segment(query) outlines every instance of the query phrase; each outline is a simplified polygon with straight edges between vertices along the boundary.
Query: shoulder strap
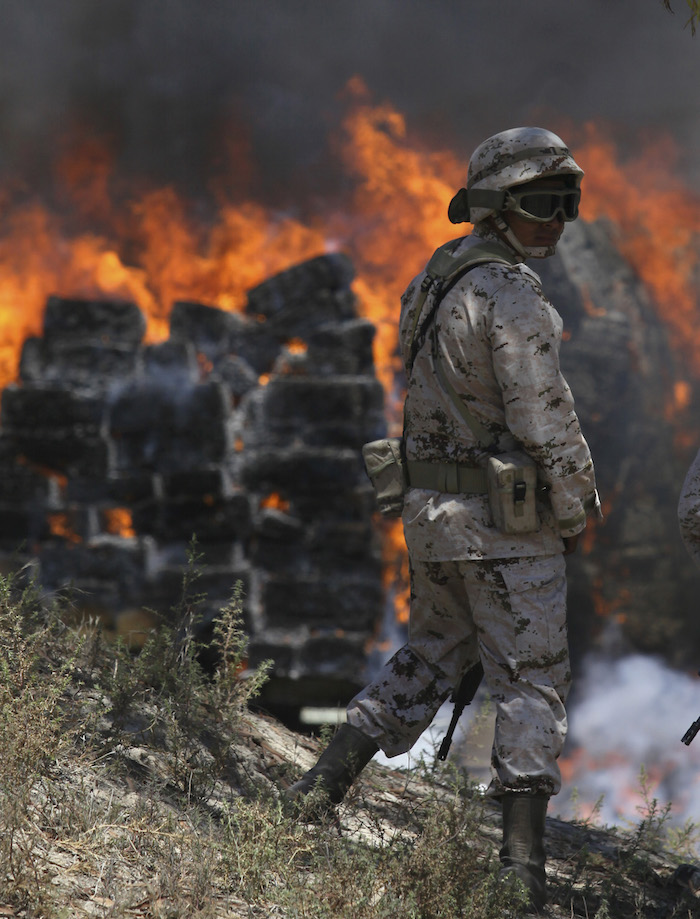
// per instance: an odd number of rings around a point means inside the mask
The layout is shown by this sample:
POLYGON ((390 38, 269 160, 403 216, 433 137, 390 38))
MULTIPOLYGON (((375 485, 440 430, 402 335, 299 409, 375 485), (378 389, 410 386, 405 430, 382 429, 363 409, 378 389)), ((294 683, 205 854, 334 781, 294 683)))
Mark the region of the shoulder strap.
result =
MULTIPOLYGON (((486 242, 478 244, 470 248, 460 256, 456 257, 451 253, 461 240, 457 238, 441 247, 433 254, 426 268, 426 277, 422 283, 411 334, 408 372, 410 376, 417 355, 423 345, 441 302, 446 295, 464 274, 481 264, 496 262, 508 265, 518 264, 517 256, 509 257, 502 247, 486 242), (430 308, 417 333, 416 329, 426 298, 431 291, 434 295, 430 308)), ((458 410, 481 446, 486 446, 492 441, 489 432, 474 418, 447 378, 439 360, 436 337, 434 336, 434 355, 436 371, 441 384, 450 396, 458 410)))
POLYGON ((493 438, 484 426, 480 424, 477 420, 469 411, 465 403, 454 388, 445 374, 443 365, 440 360, 437 345, 437 336, 433 334, 433 355, 436 374, 443 388, 448 394, 467 425, 471 430, 480 446, 485 447, 491 445, 493 438))
POLYGON ((409 375, 416 357, 421 348, 441 301, 463 275, 473 268, 485 263, 496 262, 508 265, 518 264, 518 258, 514 253, 511 259, 501 246, 486 241, 471 247, 459 256, 455 257, 452 253, 461 240, 460 238, 451 241, 436 250, 426 266, 426 275, 421 285, 418 301, 416 305, 410 341, 410 353, 408 368, 409 375), (431 307, 417 333, 418 322, 429 292, 435 292, 431 307))
POLYGON ((495 261, 511 265, 518 263, 519 257, 514 253, 510 255, 503 245, 485 240, 467 249, 459 257, 452 254, 463 238, 458 238, 447 243, 437 249, 426 266, 426 272, 434 278, 449 279, 456 273, 469 266, 473 263, 476 264, 495 261))

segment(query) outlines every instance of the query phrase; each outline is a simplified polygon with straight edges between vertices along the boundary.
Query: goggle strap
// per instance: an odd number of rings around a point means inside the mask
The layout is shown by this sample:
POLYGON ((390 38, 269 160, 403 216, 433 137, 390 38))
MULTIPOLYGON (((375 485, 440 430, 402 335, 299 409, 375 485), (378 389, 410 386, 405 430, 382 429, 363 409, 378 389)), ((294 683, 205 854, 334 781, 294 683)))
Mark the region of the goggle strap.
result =
POLYGON ((504 208, 506 195, 505 191, 488 189, 471 189, 461 188, 452 199, 448 208, 448 217, 452 223, 458 223, 466 221, 472 221, 471 210, 475 208, 482 208, 499 212, 504 208))
POLYGON ((504 209, 507 196, 507 191, 488 189, 470 189, 468 192, 468 204, 470 209, 478 207, 496 211, 498 212, 504 209))

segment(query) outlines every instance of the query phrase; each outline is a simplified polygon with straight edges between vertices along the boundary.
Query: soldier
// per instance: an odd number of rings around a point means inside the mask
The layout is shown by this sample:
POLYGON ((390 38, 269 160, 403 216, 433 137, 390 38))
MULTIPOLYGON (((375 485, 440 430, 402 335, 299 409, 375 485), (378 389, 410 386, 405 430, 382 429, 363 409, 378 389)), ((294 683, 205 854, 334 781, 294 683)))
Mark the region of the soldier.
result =
POLYGON ((347 718, 313 769, 285 793, 292 802, 319 786, 332 804, 340 802, 351 783, 380 747, 388 757, 407 752, 424 731, 465 670, 480 660, 496 711, 490 794, 501 800, 503 816, 502 874, 514 874, 525 883, 535 910, 546 902, 543 840, 548 799, 560 790, 561 778, 557 762, 566 734, 565 702, 570 683, 564 555, 574 551, 588 514, 599 507, 592 460, 575 412, 572 395, 558 364, 563 321, 541 291, 540 279, 523 261, 553 255, 565 223, 577 218, 582 172, 560 137, 537 127, 512 129, 487 138, 470 159, 467 187, 455 194, 448 211, 452 223, 472 222, 474 232, 447 245, 445 251, 458 258, 477 245, 499 260, 474 265, 440 299, 431 334, 414 356, 412 345, 424 302, 425 270, 413 280, 402 297, 399 336, 408 378, 404 415, 404 444, 409 484, 404 500, 403 523, 411 570, 411 605, 408 641, 348 706, 347 718), (538 483, 535 530, 508 534, 496 528, 484 470, 490 456, 524 450, 537 466, 538 483))

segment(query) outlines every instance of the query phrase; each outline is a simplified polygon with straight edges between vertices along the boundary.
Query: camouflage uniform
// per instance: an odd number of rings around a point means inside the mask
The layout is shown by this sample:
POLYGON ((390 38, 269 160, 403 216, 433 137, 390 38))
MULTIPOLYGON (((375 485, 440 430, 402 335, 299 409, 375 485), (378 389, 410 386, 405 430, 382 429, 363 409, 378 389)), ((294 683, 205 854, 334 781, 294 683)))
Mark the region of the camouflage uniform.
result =
POLYGON ((678 514, 681 536, 688 551, 696 564, 700 565, 700 450, 688 470, 681 492, 678 508, 678 514))
MULTIPOLYGON (((494 527, 486 494, 449 494, 411 487, 406 495, 403 522, 411 567, 411 611, 408 641, 348 706, 348 722, 376 741, 389 757, 411 748, 466 669, 481 658, 489 691, 496 705, 492 793, 513 790, 549 795, 558 792, 561 782, 557 761, 566 733, 565 703, 570 681, 566 618, 566 587, 562 537, 577 535, 584 527, 587 513, 598 504, 591 456, 576 415, 571 392, 560 371, 558 355, 562 331, 562 319, 542 294, 538 276, 522 263, 514 266, 492 263, 474 268, 456 284, 441 303, 435 321, 441 366, 453 388, 493 439, 487 451, 480 445, 436 375, 429 341, 418 353, 410 375, 405 407, 404 434, 407 459, 484 466, 489 454, 525 449, 538 465, 540 478, 549 487, 546 497, 538 502, 539 531, 507 536, 494 527)), ((423 274, 413 280, 402 298, 400 337, 404 361, 408 362, 414 306, 423 274)), ((477 227, 454 252, 495 237, 477 227)))

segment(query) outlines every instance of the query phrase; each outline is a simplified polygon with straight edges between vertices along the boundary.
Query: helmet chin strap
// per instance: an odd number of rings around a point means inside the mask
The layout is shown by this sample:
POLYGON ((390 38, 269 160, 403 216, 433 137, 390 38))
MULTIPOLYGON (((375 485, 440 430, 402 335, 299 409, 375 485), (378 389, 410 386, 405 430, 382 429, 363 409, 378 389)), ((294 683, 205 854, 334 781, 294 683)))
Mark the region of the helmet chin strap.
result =
POLYGON ((545 258, 555 254, 556 246, 540 247, 529 247, 523 246, 512 229, 508 225, 501 214, 496 214, 491 216, 498 233, 513 250, 524 259, 531 258, 545 258))

